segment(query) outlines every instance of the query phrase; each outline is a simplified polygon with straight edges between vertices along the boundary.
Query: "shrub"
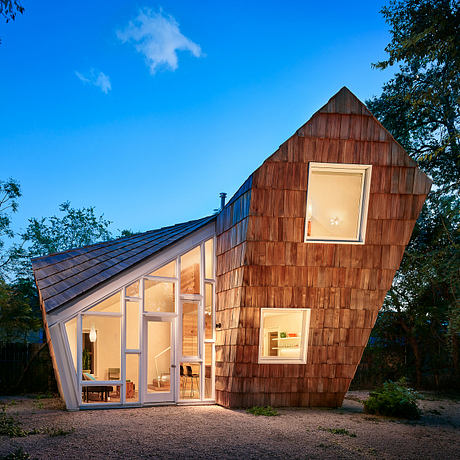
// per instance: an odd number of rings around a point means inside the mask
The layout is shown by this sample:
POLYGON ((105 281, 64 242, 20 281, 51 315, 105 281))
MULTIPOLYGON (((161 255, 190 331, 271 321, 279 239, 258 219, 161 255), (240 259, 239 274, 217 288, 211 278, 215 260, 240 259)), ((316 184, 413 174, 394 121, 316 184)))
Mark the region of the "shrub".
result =
POLYGON ((381 388, 371 393, 368 399, 364 401, 364 409, 366 413, 381 415, 414 419, 420 418, 421 413, 416 400, 420 398, 419 394, 412 389, 407 387, 405 379, 402 379, 397 382, 389 381, 385 382, 381 388))
POLYGON ((246 412, 257 416, 261 415, 266 416, 275 416, 279 415, 278 411, 272 407, 268 406, 264 407, 255 406, 246 410, 246 412))

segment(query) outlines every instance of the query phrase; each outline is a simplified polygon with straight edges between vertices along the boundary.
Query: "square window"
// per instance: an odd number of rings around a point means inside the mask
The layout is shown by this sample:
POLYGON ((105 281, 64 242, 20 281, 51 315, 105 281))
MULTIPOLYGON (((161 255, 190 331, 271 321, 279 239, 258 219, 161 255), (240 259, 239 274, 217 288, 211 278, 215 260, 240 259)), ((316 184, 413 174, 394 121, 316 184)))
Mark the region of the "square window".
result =
POLYGON ((259 345, 259 363, 291 363, 302 364, 306 362, 306 350, 307 346, 310 317, 310 309, 276 308, 261 308, 261 315, 259 345))
POLYGON ((306 215, 305 241, 312 242, 341 242, 364 243, 371 174, 371 165, 363 165, 319 163, 310 163, 309 170, 306 215))

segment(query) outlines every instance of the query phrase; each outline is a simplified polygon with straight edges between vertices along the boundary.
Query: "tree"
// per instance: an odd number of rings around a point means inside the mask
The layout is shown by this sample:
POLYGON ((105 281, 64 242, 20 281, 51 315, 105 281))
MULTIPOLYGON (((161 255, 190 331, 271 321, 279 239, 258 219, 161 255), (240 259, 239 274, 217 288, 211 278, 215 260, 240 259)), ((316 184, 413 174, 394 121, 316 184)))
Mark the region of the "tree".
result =
POLYGON ((386 49, 389 58, 374 65, 381 69, 396 65, 400 66, 393 78, 385 84, 381 95, 367 102, 370 109, 419 164, 434 180, 433 188, 418 220, 392 287, 387 296, 381 315, 387 318, 379 324, 401 331, 412 352, 414 374, 418 386, 422 385, 423 373, 433 376, 435 385, 439 384, 440 375, 454 369, 455 378, 459 378, 458 334, 460 330, 459 298, 460 294, 460 209, 459 187, 460 183, 460 154, 459 150, 460 126, 460 58, 459 50, 460 36, 459 3, 447 0, 400 0, 391 2, 381 11, 390 27, 391 40, 386 49))
POLYGON ((39 330, 41 326, 40 313, 37 293, 35 287, 31 283, 26 280, 18 280, 8 285, 5 281, 0 280, 0 340, 7 342, 14 342, 19 341, 26 342, 30 332, 39 330))
POLYGON ((383 8, 382 13, 390 27, 391 41, 385 49, 388 54, 388 59, 374 64, 375 68, 384 69, 399 63, 400 69, 390 81, 384 85, 382 95, 368 102, 369 107, 407 150, 435 180, 436 186, 445 188, 454 187, 458 193, 460 181, 460 128, 459 124, 460 116, 460 5, 457 1, 441 0, 405 0, 390 2, 389 6, 383 8))
MULTIPOLYGON (((6 23, 16 19, 17 14, 23 14, 25 10, 20 1, 16 0, 0 0, 0 16, 4 19, 6 23)), ((1 38, 0 43, 1 45, 1 38)))
POLYGON ((80 209, 74 209, 68 201, 59 205, 59 211, 64 215, 45 218, 31 218, 25 232, 21 235, 22 245, 14 247, 12 259, 14 264, 12 268, 18 278, 32 279, 30 259, 33 258, 84 246, 111 239, 109 228, 111 222, 105 219, 103 215, 97 216, 94 207, 84 207, 80 209))
POLYGON ((11 258, 5 250, 5 238, 11 239, 14 237, 14 233, 11 227, 11 215, 17 211, 18 207, 18 199, 21 195, 20 187, 18 182, 11 178, 6 181, 0 181, 0 278, 1 278, 5 268, 11 258))

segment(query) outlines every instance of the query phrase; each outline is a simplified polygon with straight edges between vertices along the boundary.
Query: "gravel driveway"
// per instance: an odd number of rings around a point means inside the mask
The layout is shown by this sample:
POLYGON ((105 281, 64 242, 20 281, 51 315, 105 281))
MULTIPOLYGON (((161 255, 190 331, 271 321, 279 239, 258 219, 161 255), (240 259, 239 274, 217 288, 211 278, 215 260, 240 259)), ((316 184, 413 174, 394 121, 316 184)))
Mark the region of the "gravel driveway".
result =
POLYGON ((22 423, 24 429, 53 428, 72 432, 60 435, 37 434, 16 438, 0 436, 0 458, 21 448, 33 458, 50 459, 116 459, 155 458, 176 459, 180 458, 235 459, 287 458, 292 459, 343 458, 416 459, 460 459, 460 402, 449 400, 425 400, 420 403, 424 413, 421 421, 407 422, 364 414, 359 400, 367 396, 366 392, 349 392, 341 409, 281 409, 276 417, 253 416, 242 410, 230 410, 217 406, 168 406, 132 409, 67 412, 62 409, 62 403, 57 399, 13 398, 0 398, 0 402, 8 403, 7 414, 16 416, 22 423))

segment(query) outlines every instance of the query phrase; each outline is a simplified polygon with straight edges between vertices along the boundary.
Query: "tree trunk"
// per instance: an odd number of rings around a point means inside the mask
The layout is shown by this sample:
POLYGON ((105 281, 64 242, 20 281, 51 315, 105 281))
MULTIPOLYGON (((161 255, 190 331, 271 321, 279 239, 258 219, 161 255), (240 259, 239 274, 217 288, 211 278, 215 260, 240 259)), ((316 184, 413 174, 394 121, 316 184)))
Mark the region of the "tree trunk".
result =
POLYGON ((403 319, 400 318, 399 321, 403 329, 406 333, 406 337, 413 352, 415 360, 416 383, 416 387, 419 388, 421 387, 422 378, 421 367, 422 362, 421 355, 418 343, 414 336, 413 329, 408 326, 403 319))

